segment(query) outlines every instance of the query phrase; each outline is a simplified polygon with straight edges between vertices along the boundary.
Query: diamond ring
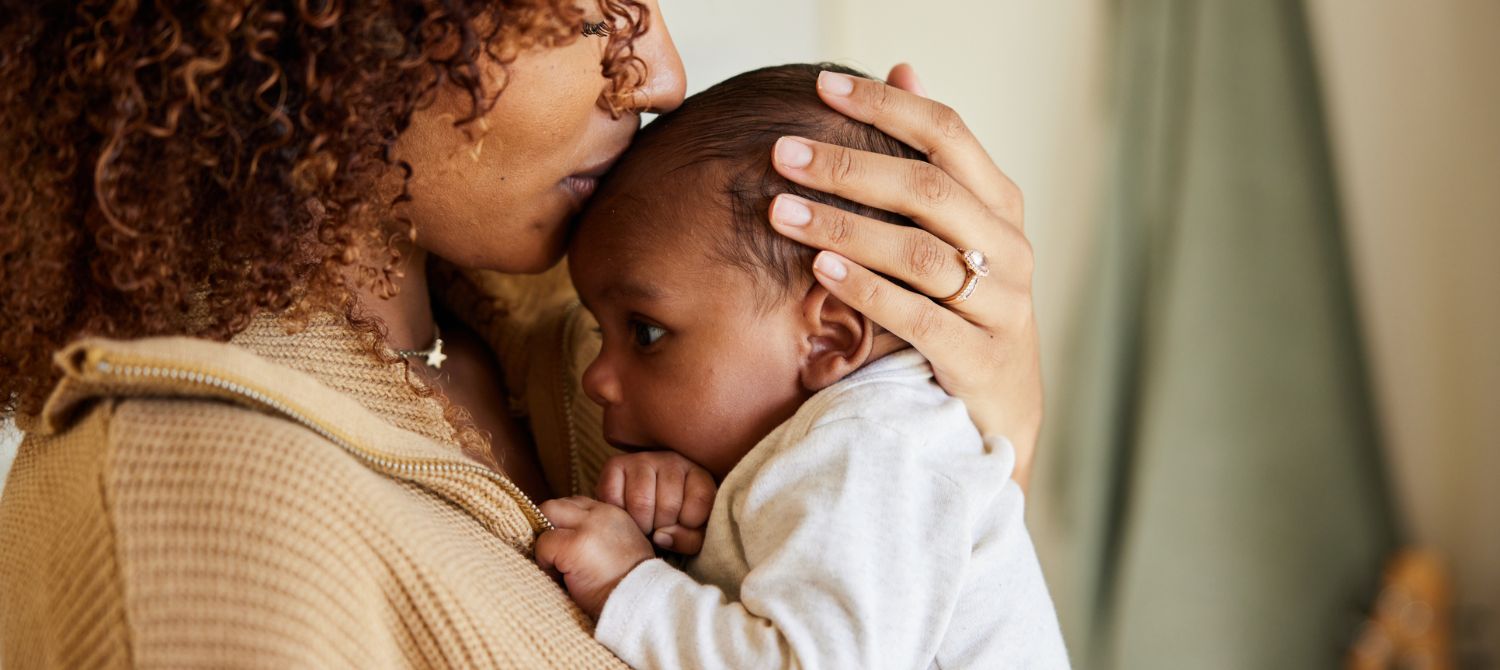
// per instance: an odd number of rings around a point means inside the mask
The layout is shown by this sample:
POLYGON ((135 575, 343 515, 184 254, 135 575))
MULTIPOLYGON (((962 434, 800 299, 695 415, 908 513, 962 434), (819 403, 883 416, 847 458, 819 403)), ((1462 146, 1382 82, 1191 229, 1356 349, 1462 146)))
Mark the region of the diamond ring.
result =
POLYGON ((949 305, 961 303, 969 299, 977 287, 980 279, 989 275, 990 271, 985 255, 980 251, 972 249, 957 249, 961 259, 966 269, 965 279, 960 289, 952 295, 938 300, 940 304, 949 305))

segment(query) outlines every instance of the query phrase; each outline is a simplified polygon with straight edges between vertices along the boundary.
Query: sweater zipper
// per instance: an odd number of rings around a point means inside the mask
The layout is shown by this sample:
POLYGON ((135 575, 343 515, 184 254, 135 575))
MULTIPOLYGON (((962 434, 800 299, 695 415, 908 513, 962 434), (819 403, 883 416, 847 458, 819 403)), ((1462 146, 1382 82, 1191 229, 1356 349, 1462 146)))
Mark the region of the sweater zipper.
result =
POLYGON ((409 479, 426 474, 450 474, 464 472, 477 475, 496 484, 518 504, 536 533, 552 530, 553 526, 537 506, 513 481, 501 474, 475 464, 446 461, 397 459, 368 449, 341 435, 288 404, 254 387, 210 373, 177 367, 123 364, 102 358, 95 363, 95 370, 102 375, 130 378, 155 378, 216 388, 272 410, 323 437, 376 470, 409 479))

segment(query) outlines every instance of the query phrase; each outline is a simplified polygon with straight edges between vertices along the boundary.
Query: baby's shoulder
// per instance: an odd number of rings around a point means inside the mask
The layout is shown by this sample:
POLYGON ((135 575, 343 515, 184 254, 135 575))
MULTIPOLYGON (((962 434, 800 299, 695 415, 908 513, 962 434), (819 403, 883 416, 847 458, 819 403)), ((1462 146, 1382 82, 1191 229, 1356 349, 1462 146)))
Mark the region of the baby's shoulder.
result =
POLYGON ((883 472, 889 476, 935 478, 952 481, 962 487, 989 488, 988 482, 1004 482, 1015 459, 1004 440, 984 440, 973 424, 962 401, 947 394, 934 382, 930 368, 916 351, 902 351, 884 359, 816 395, 802 406, 797 415, 774 433, 750 460, 776 471, 883 472))
POLYGON ((978 449, 983 442, 962 401, 946 393, 935 381, 930 366, 916 350, 903 350, 881 359, 821 392, 805 403, 797 417, 808 434, 836 427, 841 430, 860 430, 870 433, 872 446, 893 441, 874 439, 883 434, 901 444, 935 443, 961 450, 978 449))

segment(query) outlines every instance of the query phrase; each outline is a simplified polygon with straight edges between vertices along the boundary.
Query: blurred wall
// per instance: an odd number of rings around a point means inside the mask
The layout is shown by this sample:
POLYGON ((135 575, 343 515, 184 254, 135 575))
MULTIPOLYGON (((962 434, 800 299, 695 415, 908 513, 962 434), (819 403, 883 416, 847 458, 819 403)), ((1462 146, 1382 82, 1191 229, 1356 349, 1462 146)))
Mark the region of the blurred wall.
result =
POLYGON ((749 4, 741 0, 659 0, 661 9, 673 38, 682 56, 688 78, 688 94, 694 93, 735 74, 767 65, 817 60, 822 53, 822 31, 820 7, 818 1, 798 0, 763 0, 749 4))
POLYGON ((1500 475, 1500 79, 1493 71, 1500 58, 1500 4, 1491 0, 1444 0, 1432 2, 1310 0, 1354 265, 1388 451, 1387 460, 1407 530, 1414 540, 1441 548, 1449 557, 1458 579, 1460 604, 1471 623, 1468 652, 1487 655, 1489 667, 1500 666, 1500 488, 1495 481, 1500 475))

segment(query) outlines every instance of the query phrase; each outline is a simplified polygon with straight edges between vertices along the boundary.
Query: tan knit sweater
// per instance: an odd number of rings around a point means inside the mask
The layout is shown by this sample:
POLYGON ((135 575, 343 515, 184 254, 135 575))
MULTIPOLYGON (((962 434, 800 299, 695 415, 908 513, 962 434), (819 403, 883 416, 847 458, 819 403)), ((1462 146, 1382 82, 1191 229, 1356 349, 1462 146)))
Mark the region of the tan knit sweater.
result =
MULTIPOLYGON (((438 401, 413 393, 399 369, 371 361, 353 336, 333 325, 317 325, 290 336, 273 320, 261 320, 228 344, 181 338, 79 341, 57 355, 65 373, 39 417, 21 417, 28 431, 0 503, 0 661, 3 668, 127 666, 268 667, 618 667, 620 662, 592 640, 589 621, 531 560, 533 539, 546 522, 513 483, 462 456, 438 401)), ((577 391, 577 362, 588 358, 588 327, 562 291, 545 292, 492 275, 450 273, 445 299, 487 337, 503 361, 516 402, 531 414, 549 479, 558 491, 590 487, 607 450, 597 436, 597 416, 577 391)))

